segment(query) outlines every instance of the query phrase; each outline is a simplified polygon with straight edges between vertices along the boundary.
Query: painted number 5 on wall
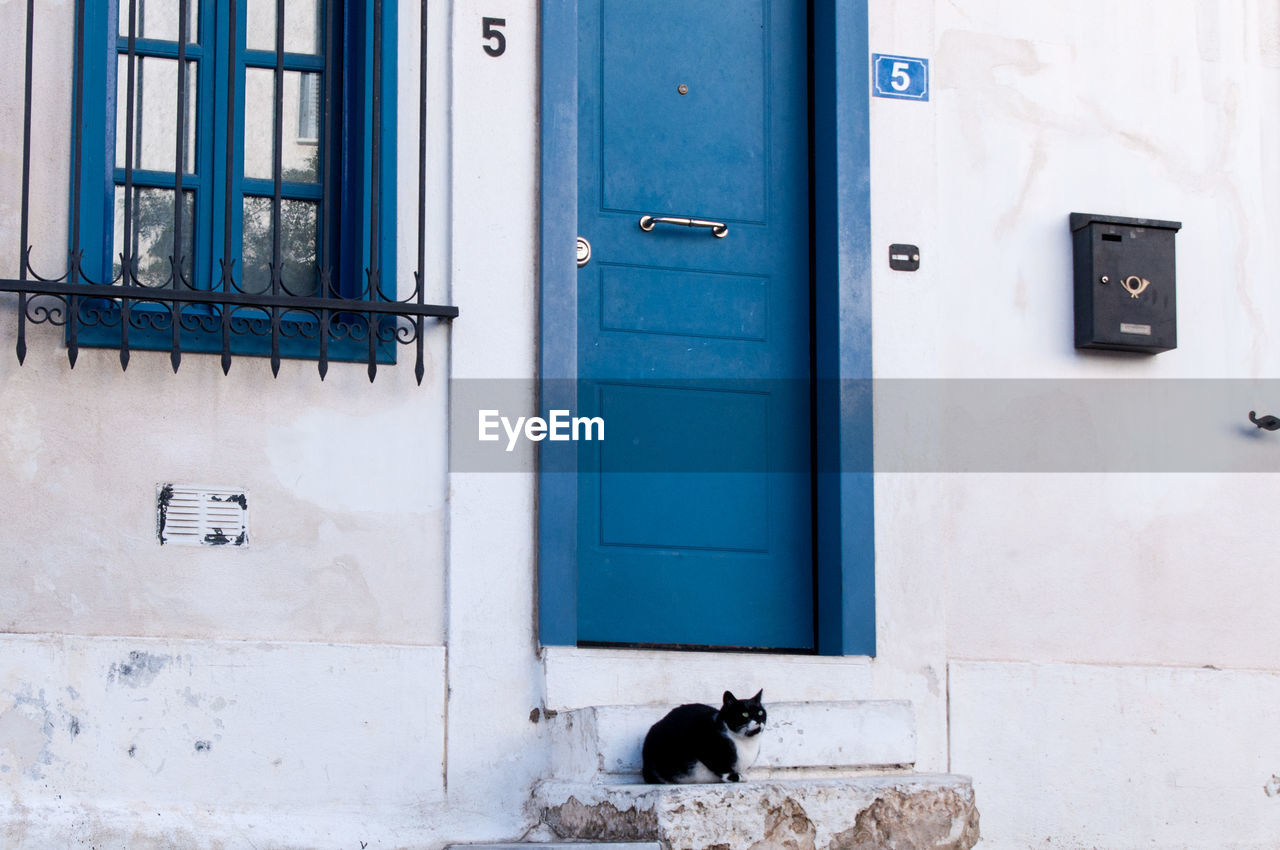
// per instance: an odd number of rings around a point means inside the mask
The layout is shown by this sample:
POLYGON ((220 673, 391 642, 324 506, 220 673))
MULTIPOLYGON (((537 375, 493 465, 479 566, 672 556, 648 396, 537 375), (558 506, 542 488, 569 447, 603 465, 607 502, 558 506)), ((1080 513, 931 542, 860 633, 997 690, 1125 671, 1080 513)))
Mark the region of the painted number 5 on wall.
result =
POLYGON ((923 101, 929 101, 928 60, 923 58, 884 54, 873 54, 873 80, 875 96, 923 101))

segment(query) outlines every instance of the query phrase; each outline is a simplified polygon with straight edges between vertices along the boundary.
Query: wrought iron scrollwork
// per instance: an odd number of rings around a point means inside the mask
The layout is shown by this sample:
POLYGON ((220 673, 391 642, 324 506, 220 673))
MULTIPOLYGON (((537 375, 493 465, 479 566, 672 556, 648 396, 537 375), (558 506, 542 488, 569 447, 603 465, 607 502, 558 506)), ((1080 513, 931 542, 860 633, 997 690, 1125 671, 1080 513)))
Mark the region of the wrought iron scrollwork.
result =
MULTIPOLYGON (((95 329, 92 344, 119 346, 121 368, 128 369, 130 350, 168 348, 173 369, 178 370, 187 340, 199 340, 198 351, 220 353, 223 372, 229 372, 232 357, 247 350, 269 357, 273 374, 278 374, 282 355, 314 359, 323 380, 331 360, 365 361, 371 382, 388 349, 411 346, 415 352, 415 378, 420 385, 424 375, 424 334, 428 322, 448 321, 458 316, 458 307, 427 303, 425 282, 427 1, 421 0, 419 37, 417 261, 412 290, 401 298, 398 284, 379 269, 380 225, 377 214, 370 221, 365 269, 360 280, 346 280, 340 289, 331 268, 314 268, 315 291, 294 291, 286 280, 278 234, 283 174, 280 154, 283 35, 277 29, 277 46, 272 213, 274 238, 268 287, 246 288, 229 236, 213 273, 195 271, 181 252, 191 222, 186 221, 183 180, 187 114, 184 76, 178 75, 172 255, 139 269, 139 258, 121 255, 110 280, 96 267, 100 257, 86 262, 79 231, 75 229, 63 274, 51 278, 32 267, 31 219, 34 22, 36 3, 26 0, 19 268, 15 278, 0 278, 0 293, 16 293, 18 318, 16 348, 19 363, 26 361, 28 324, 64 327, 69 363, 74 369, 84 329, 95 329), (131 337, 148 337, 146 346, 131 337)), ((381 92, 383 0, 370 0, 373 19, 372 63, 374 92, 381 92)), ((77 67, 84 56, 86 0, 74 0, 77 36, 67 67, 77 67)), ((134 5, 128 7, 127 90, 132 91, 136 42, 134 5)), ((130 221, 135 159, 125 147, 124 221, 130 221)), ((72 168, 72 219, 77 222, 84 197, 78 168, 72 168)), ((381 132, 371 133, 372 174, 380 174, 381 132)), ((73 104, 73 125, 82 126, 83 95, 77 88, 73 104)), ((376 96, 371 101, 373 127, 381 127, 382 99, 376 96)), ((233 1, 228 49, 234 57, 236 12, 233 1)), ((124 124, 133 127, 133 99, 125 97, 124 124)), ((80 162, 82 133, 72 138, 73 160, 80 162)), ((378 209, 379 180, 372 181, 370 209, 378 209)), ((184 68, 185 38, 179 38, 177 65, 184 68)), ((227 124, 228 150, 233 149, 237 127, 227 124)), ((178 19, 189 21, 188 0, 181 0, 178 19)))
MULTIPOLYGON (((66 273, 56 278, 43 277, 27 264, 22 279, 0 279, 0 291, 19 294, 17 353, 20 364, 25 360, 27 325, 48 325, 67 328, 68 358, 74 368, 79 348, 78 331, 88 328, 117 329, 123 369, 128 367, 131 333, 172 332, 176 321, 180 332, 214 336, 222 332, 222 371, 229 372, 235 337, 255 337, 269 342, 273 375, 279 372, 281 342, 301 341, 315 344, 315 356, 322 379, 331 360, 329 345, 336 343, 367 343, 367 365, 371 381, 376 376, 379 343, 416 348, 415 376, 420 384, 424 369, 421 343, 427 321, 449 320, 460 314, 457 306, 425 304, 417 275, 415 292, 405 299, 386 298, 379 289, 366 286, 360 297, 343 297, 331 291, 312 297, 246 292, 237 286, 198 289, 187 285, 147 286, 137 283, 125 262, 115 281, 93 284, 82 275, 77 256, 70 256, 66 273)), ((181 360, 181 349, 170 351, 175 372, 181 360)), ((328 273, 320 274, 321 281, 331 290, 328 273)))

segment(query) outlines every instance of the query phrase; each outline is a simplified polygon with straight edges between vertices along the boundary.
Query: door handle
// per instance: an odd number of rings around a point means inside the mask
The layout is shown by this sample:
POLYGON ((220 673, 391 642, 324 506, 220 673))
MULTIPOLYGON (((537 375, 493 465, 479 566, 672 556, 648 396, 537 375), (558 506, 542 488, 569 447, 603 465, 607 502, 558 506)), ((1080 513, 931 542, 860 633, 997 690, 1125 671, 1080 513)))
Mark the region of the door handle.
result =
POLYGON ((653 230, 655 224, 660 223, 674 224, 689 227, 704 227, 709 228, 713 236, 720 238, 726 237, 729 228, 725 223, 699 219, 679 217, 657 217, 649 215, 643 215, 639 220, 639 225, 642 230, 648 232, 653 230))

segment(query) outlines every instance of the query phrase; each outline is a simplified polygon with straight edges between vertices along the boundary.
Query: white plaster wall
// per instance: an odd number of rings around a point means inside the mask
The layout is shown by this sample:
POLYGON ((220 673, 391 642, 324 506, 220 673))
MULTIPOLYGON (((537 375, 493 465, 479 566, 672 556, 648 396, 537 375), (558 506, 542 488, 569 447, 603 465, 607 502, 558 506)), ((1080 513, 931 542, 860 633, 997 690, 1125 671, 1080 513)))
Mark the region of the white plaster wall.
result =
MULTIPOLYGON (((931 296, 943 274, 941 260, 934 255, 940 212, 937 200, 936 93, 928 104, 869 97, 870 117, 872 311, 873 375, 879 385, 885 378, 920 377, 911 358, 925 356, 936 342, 935 322, 945 315, 931 296), (892 272, 887 267, 887 245, 902 242, 921 246, 921 270, 912 274, 892 272)), ((939 564, 943 562, 943 543, 939 531, 946 514, 938 509, 937 482, 927 476, 877 473, 875 483, 877 655, 872 665, 877 698, 910 699, 917 713, 917 770, 943 772, 947 769, 946 660, 948 619, 944 584, 939 583, 939 564)), ((871 52, 931 57, 936 4, 922 0, 868 4, 868 39, 871 52)), ((899 431, 903 419, 883 414, 878 386, 875 419, 877 470, 882 469, 883 434, 899 431)))
MULTIPOLYGON (((428 324, 423 386, 415 385, 411 349, 370 384, 363 365, 334 363, 322 383, 314 363, 286 360, 273 380, 265 358, 237 357, 225 378, 215 356, 186 354, 176 375, 165 353, 135 351, 123 375, 114 350, 83 349, 70 370, 61 329, 28 324, 26 364, 15 360, 16 296, 0 298, 0 654, 0 845, 36 848, 70 845, 184 847, 444 844, 486 807, 468 803, 451 822, 446 795, 447 390, 449 326, 428 324), (163 481, 243 486, 249 498, 250 544, 242 549, 161 547, 155 537, 156 486, 163 481), (135 687, 119 677, 134 653, 156 660, 155 676, 135 687)), ((65 264, 70 126, 68 55, 73 3, 39 0, 31 235, 37 272, 56 275, 65 264)), ((449 135, 451 9, 432 3, 428 177, 427 301, 450 304, 449 135)), ((418 3, 400 7, 398 271, 407 292, 417 262, 418 3)), ((0 276, 17 277, 21 151, 21 65, 13 61, 0 88, 0 276)), ((21 58, 25 2, 0 2, 0 39, 8 56, 21 58)), ((532 79, 528 56, 514 66, 532 79)), ((526 15, 526 39, 537 31, 526 15)))
MULTIPOLYGON (((537 667, 534 606, 536 530, 535 476, 529 472, 486 473, 456 472, 449 475, 450 501, 448 619, 450 718, 447 758, 451 831, 439 833, 457 842, 517 839, 532 826, 524 810, 533 782, 544 775, 550 759, 537 709, 542 705, 542 686, 537 667)), ((451 377, 478 383, 491 380, 534 386, 537 351, 537 86, 538 4, 535 0, 504 0, 487 4, 457 3, 453 12, 451 220, 453 224, 452 280, 456 297, 466 305, 467 321, 457 323, 451 353, 451 377), (504 18, 507 48, 503 57, 491 58, 482 50, 482 17, 504 18)), ((473 440, 475 432, 452 432, 451 440, 473 440)), ((525 405, 532 412, 536 400, 529 396, 525 405)))
MULTIPOLYGON (((1 629, 78 634, 16 636, 0 647, 6 665, 0 723, 17 734, 11 747, 0 738, 0 764, 9 767, 0 816, 8 846, 38 848, 79 842, 133 847, 300 846, 440 847, 448 843, 519 838, 531 825, 523 806, 550 758, 538 714, 543 690, 534 634, 534 475, 447 474, 447 377, 530 379, 536 362, 537 2, 506 0, 491 5, 431 3, 427 244, 429 300, 461 305, 463 319, 431 332, 425 385, 414 387, 411 364, 382 368, 371 386, 361 366, 332 365, 323 385, 310 364, 286 362, 274 381, 264 360, 238 358, 224 379, 215 359, 189 355, 174 377, 163 354, 137 353, 122 377, 113 352, 82 351, 75 371, 67 369, 60 334, 30 328, 27 365, 0 362, 3 463, 15 480, 0 487, 0 516, 9 517, 0 554, 1 629), (243 551, 161 550, 153 541, 155 483, 166 480, 235 484, 249 491, 251 546, 243 551), (119 745, 140 728, 151 738, 152 774, 114 786, 111 771, 137 763, 119 745), (119 670, 135 649, 167 660, 147 690, 119 689, 119 670), (495 60, 481 50, 481 16, 506 18, 507 53, 495 60), (224 698, 245 729, 209 712, 224 698), (197 753, 193 743, 207 727, 224 736, 197 753), (92 517, 98 527, 66 525, 67 515, 92 517), (274 757, 301 763, 291 772, 272 767, 274 757), (79 736, 69 741, 71 716, 81 717, 79 736), (88 756, 75 743, 101 741, 88 756)), ((399 264, 411 271, 416 251, 417 3, 401 3, 399 264)), ((16 186, 15 147, 6 135, 0 187, 16 186)), ((0 224, 0 244, 17 243, 16 214, 0 224)), ((0 339, 14 339, 13 299, 7 299, 0 339)), ((39 220, 64 229, 60 203, 39 220)), ((6 23, 22 9, 5 2, 6 23)))
MULTIPOLYGON (((165 353, 134 351, 123 375, 115 350, 83 349, 71 370, 61 329, 27 323, 27 362, 20 367, 14 353, 17 298, 6 296, 0 314, 0 390, 5 414, 0 429, 0 465, 8 471, 0 496, 5 533, 0 538, 0 629, 16 632, 439 644, 443 641, 447 326, 427 326, 424 386, 415 387, 411 362, 383 367, 372 385, 360 364, 334 364, 322 383, 313 363, 286 360, 273 380, 265 358, 234 357, 230 376, 223 376, 216 356, 187 354, 175 375, 165 353), (157 485, 166 481, 244 487, 249 499, 250 544, 244 550, 160 547, 155 534, 157 485)), ((55 275, 65 266, 68 100, 66 67, 72 22, 70 3, 37 3, 37 76, 34 96, 31 240, 38 272, 55 275)), ((0 256, 5 276, 17 276, 21 175, 21 73, 6 90, 0 165, 0 256)), ((398 274, 408 288, 416 264, 417 146, 400 143, 398 274)), ((407 3, 403 12, 401 112, 417 117, 416 5, 407 3)), ((25 3, 0 5, 6 49, 21 58, 25 3)), ((445 285, 432 282, 431 298, 447 299, 445 285)), ((445 265, 435 260, 432 281, 444 281, 445 265)), ((437 119, 433 147, 441 148, 444 129, 437 119)), ((400 125, 407 138, 417 126, 412 117, 400 125)))
MULTIPOLYGON (((1090 379, 1275 378, 1280 353, 1266 328, 1280 306, 1273 280, 1279 262, 1270 233, 1277 216, 1271 189, 1280 179, 1280 163, 1268 154, 1280 140, 1273 107, 1280 90, 1274 3, 1184 3, 1047 9, 1008 2, 940 6, 937 26, 938 204, 947 214, 939 235, 942 273, 932 293, 949 319, 937 326, 944 345, 933 362, 904 345, 884 356, 921 375, 1090 379), (1182 220, 1178 241, 1179 348, 1148 358, 1082 356, 1071 350, 1071 259, 1065 217, 1072 209, 1182 220), (1104 29, 1089 24, 1101 15, 1110 22, 1104 29)), ((1278 668, 1280 655, 1255 635, 1279 614, 1280 585, 1267 563, 1279 540, 1265 497, 1275 486, 1274 475, 1225 474, 1211 469, 1193 474, 1005 476, 944 476, 951 652, 960 657, 1186 664, 1278 668)), ((1275 384, 1258 384, 1256 393, 1204 411, 1190 439, 1233 444, 1241 461, 1272 469, 1273 446, 1248 434, 1247 411, 1273 404, 1275 384)), ((1104 417, 1087 421, 1097 446, 1117 440, 1104 417)), ((902 299, 878 299, 876 312, 892 324, 902 299)), ((1151 438, 1180 423, 1150 421, 1151 438)))
POLYGON ((439 647, 119 638, 10 636, 0 639, 5 671, 0 676, 0 842, 6 847, 67 847, 76 839, 123 847, 154 839, 158 846, 292 846, 345 835, 379 836, 374 811, 396 820, 417 821, 422 806, 442 800, 443 789, 444 650, 439 647), (345 813, 346 824, 335 830, 337 812, 345 813), (299 821, 313 816, 316 824, 301 828, 299 821))
POLYGON ((953 764, 972 775, 982 817, 983 847, 998 850, 1115 848, 1271 848, 1280 832, 1280 742, 1273 733, 1280 718, 1280 676, 1273 672, 1157 667, 955 661, 950 667, 953 764))
POLYGON ((979 1, 871 4, 871 50, 931 57, 933 90, 929 105, 872 99, 875 375, 877 379, 877 483, 878 603, 903 576, 917 575, 914 601, 934 614, 924 633, 897 638, 942 649, 948 658, 949 769, 974 775, 985 843, 992 847, 1271 847, 1277 834, 1274 805, 1262 789, 1275 771, 1268 733, 1278 651, 1267 637, 1280 612, 1273 554, 1279 542, 1269 497, 1276 487, 1274 442, 1258 438, 1245 416, 1275 404, 1280 353, 1268 327, 1280 312, 1274 232, 1276 220, 1280 6, 1273 2, 1035 3, 979 1), (1067 215, 1074 211, 1177 220, 1179 348, 1154 357, 1088 355, 1072 349, 1072 260, 1067 215), (1081 380, 1236 380, 1185 396, 1187 383, 1152 385, 1149 416, 1129 432, 1147 399, 1110 411, 1081 380), (1048 423, 1033 405, 988 408, 982 380, 1026 379, 1019 392, 1059 402, 1077 393, 1076 420, 1048 423), (1079 466, 1063 472, 1036 470, 1035 436, 1069 443, 1079 466), (920 272, 892 273, 879 254, 896 240, 922 245, 920 272), (967 440, 988 440, 978 466, 956 463, 967 440), (1134 456, 1164 471, 1119 473, 1134 456))

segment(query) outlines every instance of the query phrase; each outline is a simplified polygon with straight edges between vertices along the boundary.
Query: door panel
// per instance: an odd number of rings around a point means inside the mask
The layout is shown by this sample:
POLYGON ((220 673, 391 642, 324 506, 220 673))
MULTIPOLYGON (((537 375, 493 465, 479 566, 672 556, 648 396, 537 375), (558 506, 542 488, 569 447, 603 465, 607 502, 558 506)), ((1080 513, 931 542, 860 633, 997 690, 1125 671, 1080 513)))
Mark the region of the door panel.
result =
POLYGON ((768 279, 761 276, 698 272, 681 269, 659 269, 636 266, 602 265, 599 274, 601 282, 601 331, 665 334, 763 342, 766 338, 768 279))
POLYGON ((689 387, 680 388, 632 384, 600 386, 601 412, 607 422, 617 425, 601 448, 603 469, 612 470, 602 478, 600 501, 600 542, 604 545, 620 545, 767 552, 768 506, 767 475, 740 472, 752 469, 767 450, 767 398, 764 394, 689 387), (725 437, 725 423, 736 423, 731 438, 725 437), (678 428, 664 425, 678 420, 678 428))
POLYGON ((585 0, 579 4, 579 230, 593 245, 593 260, 579 272, 579 413, 605 418, 606 440, 580 446, 578 633, 580 642, 811 649, 814 643, 810 457, 807 14, 804 2, 765 0, 726 12, 724 5, 700 2, 585 0), (728 224, 728 235, 717 239, 708 229, 659 224, 647 233, 637 225, 641 214, 707 219, 728 224))
POLYGON ((602 44, 606 46, 600 71, 602 199, 604 209, 642 212, 663 209, 715 209, 718 215, 735 220, 762 221, 767 193, 768 148, 764 120, 766 99, 768 50, 764 2, 734 3, 731 11, 703 2, 606 2, 603 6, 602 44))

